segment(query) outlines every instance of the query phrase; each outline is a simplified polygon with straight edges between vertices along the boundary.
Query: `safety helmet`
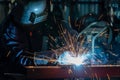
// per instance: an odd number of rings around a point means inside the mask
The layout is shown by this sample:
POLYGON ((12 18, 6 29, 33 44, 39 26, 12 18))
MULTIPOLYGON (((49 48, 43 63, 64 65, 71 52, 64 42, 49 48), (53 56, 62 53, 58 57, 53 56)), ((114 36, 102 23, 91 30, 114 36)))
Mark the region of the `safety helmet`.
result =
POLYGON ((27 25, 36 24, 46 20, 48 15, 47 2, 47 0, 16 0, 16 5, 13 10, 12 13, 14 21, 24 25, 27 25))

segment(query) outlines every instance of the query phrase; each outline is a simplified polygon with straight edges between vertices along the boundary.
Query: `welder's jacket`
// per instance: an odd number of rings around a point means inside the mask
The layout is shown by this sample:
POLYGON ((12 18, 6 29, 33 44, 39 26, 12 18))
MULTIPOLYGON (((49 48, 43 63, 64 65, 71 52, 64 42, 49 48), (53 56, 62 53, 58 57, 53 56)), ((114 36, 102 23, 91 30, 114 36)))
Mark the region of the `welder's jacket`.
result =
MULTIPOLYGON (((53 49, 56 49, 57 48, 56 45, 62 46, 61 42, 63 42, 58 40, 60 40, 59 33, 60 33, 59 26, 60 24, 59 23, 55 24, 54 22, 50 21, 48 21, 48 20, 39 24, 33 26, 25 27, 18 24, 14 22, 15 21, 11 19, 13 18, 11 18, 7 20, 3 26, 2 38, 3 46, 4 44, 5 53, 1 53, 3 54, 13 62, 20 64, 27 65, 29 65, 34 64, 33 60, 34 52, 38 52, 45 51, 53 49), (55 39, 56 41, 52 40, 55 39)), ((64 25, 68 27, 68 30, 72 30, 66 25, 64 25)), ((64 22, 63 24, 65 24, 64 22)))

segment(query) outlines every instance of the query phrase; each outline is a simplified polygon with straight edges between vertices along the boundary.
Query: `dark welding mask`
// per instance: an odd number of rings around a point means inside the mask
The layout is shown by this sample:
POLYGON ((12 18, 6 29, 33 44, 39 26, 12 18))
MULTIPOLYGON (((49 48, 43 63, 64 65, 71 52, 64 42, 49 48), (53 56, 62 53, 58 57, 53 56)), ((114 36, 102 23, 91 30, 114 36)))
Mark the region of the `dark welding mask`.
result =
POLYGON ((14 20, 14 21, 19 23, 23 25, 32 25, 42 22, 46 20, 48 15, 47 2, 47 0, 16 0, 16 5, 12 12, 14 20))

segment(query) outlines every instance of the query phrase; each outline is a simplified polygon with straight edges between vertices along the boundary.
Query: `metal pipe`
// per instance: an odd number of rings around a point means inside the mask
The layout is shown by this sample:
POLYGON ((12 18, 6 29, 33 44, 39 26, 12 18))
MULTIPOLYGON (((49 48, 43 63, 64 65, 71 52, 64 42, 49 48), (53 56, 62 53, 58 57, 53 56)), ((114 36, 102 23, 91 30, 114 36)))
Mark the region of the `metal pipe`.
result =
POLYGON ((107 27, 103 28, 97 35, 94 36, 96 37, 93 37, 92 42, 92 54, 94 54, 95 42, 96 38, 105 30, 108 28, 107 27))

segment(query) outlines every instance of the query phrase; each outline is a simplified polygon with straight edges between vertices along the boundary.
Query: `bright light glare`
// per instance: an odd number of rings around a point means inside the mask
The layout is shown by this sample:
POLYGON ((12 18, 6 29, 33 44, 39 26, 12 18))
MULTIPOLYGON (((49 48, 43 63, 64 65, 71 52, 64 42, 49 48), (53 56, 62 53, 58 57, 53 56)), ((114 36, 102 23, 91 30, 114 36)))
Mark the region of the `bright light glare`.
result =
POLYGON ((73 56, 69 55, 73 53, 72 52, 67 51, 63 53, 58 59, 59 64, 64 65, 75 65, 80 66, 78 65, 83 65, 85 60, 86 59, 84 55, 82 56, 73 56))
POLYGON ((38 8, 33 9, 36 11, 38 11, 38 8))

